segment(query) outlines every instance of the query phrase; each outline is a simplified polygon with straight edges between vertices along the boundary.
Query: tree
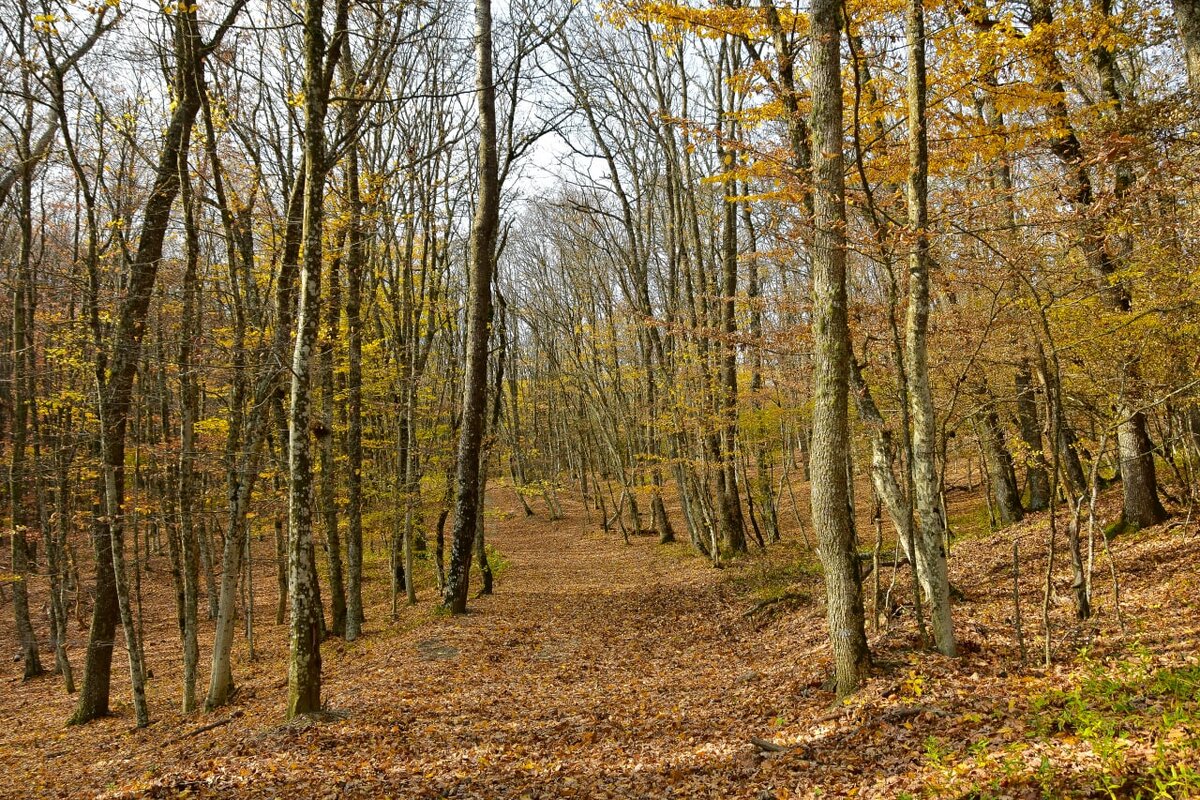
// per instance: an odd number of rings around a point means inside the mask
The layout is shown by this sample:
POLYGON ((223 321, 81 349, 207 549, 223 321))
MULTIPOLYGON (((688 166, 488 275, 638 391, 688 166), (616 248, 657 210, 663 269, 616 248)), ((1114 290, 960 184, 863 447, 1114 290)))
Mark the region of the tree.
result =
POLYGON ((835 0, 815 0, 810 11, 813 67, 811 121, 814 186, 812 270, 813 328, 813 424, 811 465, 812 519, 825 572, 828 626, 833 649, 836 689, 839 697, 852 693, 866 677, 871 662, 866 640, 860 577, 850 514, 847 460, 849 451, 848 392, 850 354, 846 288, 845 195, 842 149, 843 123, 841 63, 841 7, 835 0))
MULTIPOLYGON (((288 458, 289 480, 288 509, 288 585, 290 620, 287 718, 321 711, 321 638, 323 634, 323 612, 318 592, 313 533, 313 490, 311 444, 311 375, 320 320, 324 217, 324 188, 328 169, 324 128, 330 86, 327 73, 332 65, 327 66, 323 0, 307 0, 304 17, 304 180, 298 304, 288 416, 288 458)), ((341 52, 337 37, 345 36, 347 1, 338 2, 334 44, 329 52, 336 55, 341 52)))
POLYGON ((466 612, 472 551, 482 502, 480 494, 481 450, 487 410, 487 355, 491 313, 491 285, 499 223, 500 184, 499 178, 496 118, 496 97, 492 56, 492 12, 490 0, 476 0, 474 37, 476 60, 475 93, 478 117, 478 191, 471 233, 461 431, 457 449, 455 513, 451 557, 443 603, 455 614, 466 612))

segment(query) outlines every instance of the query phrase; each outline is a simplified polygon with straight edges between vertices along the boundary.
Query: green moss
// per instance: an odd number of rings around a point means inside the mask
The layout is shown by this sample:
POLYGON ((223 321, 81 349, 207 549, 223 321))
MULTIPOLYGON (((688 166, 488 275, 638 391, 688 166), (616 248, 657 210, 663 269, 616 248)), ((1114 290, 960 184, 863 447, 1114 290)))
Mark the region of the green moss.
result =
POLYGON ((1105 526, 1103 530, 1103 534, 1108 542, 1119 536, 1134 534, 1140 530, 1139 526, 1128 522, 1124 518, 1120 518, 1105 526))
POLYGON ((980 493, 966 502, 959 504, 948 509, 947 524, 955 541, 964 541, 975 538, 986 536, 992 532, 990 515, 986 498, 980 493))

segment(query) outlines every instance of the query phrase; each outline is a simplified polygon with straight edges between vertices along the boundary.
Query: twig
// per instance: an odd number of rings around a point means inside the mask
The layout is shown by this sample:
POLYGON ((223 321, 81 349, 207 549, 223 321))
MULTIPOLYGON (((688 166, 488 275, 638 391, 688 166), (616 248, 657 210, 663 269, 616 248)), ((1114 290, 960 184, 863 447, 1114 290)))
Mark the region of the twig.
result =
POLYGON ((759 749, 767 752, 778 753, 787 752, 795 748, 793 746, 787 746, 778 744, 774 742, 756 737, 751 737, 750 742, 759 749))
POLYGON ((235 711, 229 716, 220 720, 200 726, 177 737, 166 742, 163 746, 168 746, 183 740, 226 725, 238 718, 244 715, 244 710, 239 709, 235 711))
POLYGON ((757 603, 742 615, 747 618, 752 616, 766 608, 776 604, 795 601, 796 602, 811 602, 812 598, 809 594, 802 592, 788 592, 779 596, 763 600, 757 603))

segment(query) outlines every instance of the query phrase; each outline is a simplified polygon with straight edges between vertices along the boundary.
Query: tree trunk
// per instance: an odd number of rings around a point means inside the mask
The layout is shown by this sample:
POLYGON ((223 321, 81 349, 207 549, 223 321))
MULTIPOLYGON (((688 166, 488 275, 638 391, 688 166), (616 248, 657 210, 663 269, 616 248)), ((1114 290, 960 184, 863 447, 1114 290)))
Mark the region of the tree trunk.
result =
POLYGON ((454 614, 466 613, 471 557, 481 503, 479 492, 481 446, 486 418, 487 368, 492 272, 499 221, 499 185, 495 99, 492 58, 492 12, 490 0, 475 0, 476 95, 479 131, 478 156, 479 186, 470 244, 470 268, 461 431, 457 449, 456 496, 451 558, 443 604, 454 614))
POLYGON ((1184 52, 1190 88, 1194 94, 1200 95, 1200 2, 1196 0, 1173 0, 1174 14, 1184 52))
MULTIPOLYGON (((1135 411, 1118 424, 1117 432, 1124 500, 1123 520, 1128 525, 1140 528, 1153 526, 1166 519, 1167 514, 1158 497, 1153 444, 1149 437, 1145 415, 1140 411, 1135 411)), ((1128 406, 1124 406, 1119 410, 1123 413, 1129 412, 1128 406)))
POLYGON ((335 351, 340 325, 340 257, 334 257, 330 262, 328 279, 329 289, 325 312, 325 331, 320 349, 320 359, 322 400, 321 417, 318 430, 319 460, 321 472, 320 487, 320 505, 329 569, 328 573, 331 604, 331 635, 341 638, 345 636, 347 611, 343 572, 342 546, 339 530, 337 500, 337 471, 335 465, 335 437, 333 431, 335 351))
MULTIPOLYGON (((979 434, 984 453, 989 480, 998 511, 999 522, 1004 526, 1023 519, 1024 513, 1018 490, 1012 457, 1005 440, 1005 435, 996 412, 991 406, 981 410, 978 416, 980 425, 979 434)), ((992 403, 990 395, 984 398, 985 402, 992 403)))
MULTIPOLYGON (((323 617, 318 593, 313 534, 313 491, 311 447, 311 372, 320 319, 321 279, 323 252, 323 209, 326 162, 324 129, 328 90, 324 79, 325 33, 323 23, 324 0, 306 0, 304 23, 305 64, 304 87, 304 143, 305 159, 300 286, 292 367, 289 413, 288 581, 290 614, 287 718, 321 711, 321 662, 320 645, 323 617)), ((339 23, 344 17, 339 3, 339 23)))
POLYGON ((20 233, 19 256, 12 292, 12 345, 11 360, 14 403, 9 467, 10 539, 13 571, 16 579, 13 585, 13 604, 16 629, 21 647, 23 663, 23 679, 28 680, 43 674, 37 640, 29 616, 28 593, 29 564, 26 531, 31 521, 28 512, 29 477, 26 473, 27 439, 29 431, 32 382, 29 373, 35 362, 31 356, 33 346, 28 304, 32 286, 33 207, 32 203, 33 159, 30 137, 33 120, 33 99, 30 90, 28 73, 22 73, 26 93, 23 124, 18 155, 21 160, 19 191, 19 221, 20 233))
MULTIPOLYGON (((347 508, 346 641, 352 641, 359 637, 364 619, 362 595, 362 510, 363 503, 362 480, 363 457, 362 438, 362 330, 361 309, 363 253, 362 206, 360 194, 357 148, 351 147, 347 155, 346 176, 349 217, 346 260, 347 274, 347 294, 346 313, 348 337, 348 365, 347 452, 348 460, 347 483, 348 499, 347 508)), ((344 65, 348 65, 348 56, 343 52, 344 65)), ((351 114, 357 114, 357 108, 352 105, 351 114)))
MULTIPOLYGON (((717 156, 725 171, 723 182, 719 322, 721 336, 719 346, 719 411, 722 424, 718 453, 722 475, 718 482, 720 489, 722 546, 732 553, 745 553, 747 548, 736 470, 738 382, 737 378, 736 317, 736 299, 738 280, 737 186, 734 170, 736 165, 734 154, 726 149, 717 138, 717 156)), ((723 101, 727 87, 719 85, 716 90, 718 124, 725 129, 723 101)))
POLYGON ((912 465, 914 481, 915 537, 915 554, 922 587, 930 605, 930 618, 937 649, 948 657, 957 654, 950 606, 946 560, 943 544, 945 525, 939 502, 939 483, 936 468, 936 423, 928 367, 928 320, 930 309, 930 270, 927 197, 928 189, 928 158, 926 120, 926 87, 924 11, 920 0, 909 0, 907 7, 906 34, 908 61, 907 105, 908 109, 909 174, 907 187, 909 232, 914 240, 909 255, 909 302, 906 326, 906 355, 912 425, 912 465))
POLYGON ((1027 361, 1022 361, 1014 379, 1017 398, 1017 412, 1020 434, 1026 449, 1026 486, 1028 498, 1027 507, 1030 512, 1044 511, 1048 506, 1049 498, 1049 479, 1045 465, 1045 457, 1035 391, 1033 387, 1031 371, 1027 361))
POLYGON ((811 123, 814 159, 814 243, 812 252, 814 365, 811 489, 812 518, 825 571, 828 622, 833 651, 837 694, 842 697, 855 691, 869 670, 870 656, 866 640, 860 576, 851 521, 848 514, 847 457, 849 448, 848 397, 849 332, 847 310, 845 250, 845 192, 841 141, 843 136, 840 43, 841 4, 835 0, 814 0, 810 10, 813 65, 811 123))
POLYGON ((193 344, 198 339, 200 330, 198 305, 201 292, 198 285, 199 238, 194 200, 191 190, 187 152, 182 149, 179 164, 185 233, 185 266, 179 359, 181 404, 178 490, 179 531, 183 588, 182 620, 183 678, 182 712, 188 714, 196 708, 196 686, 199 657, 198 633, 199 545, 195 522, 195 510, 197 489, 195 479, 195 425, 199 411, 199 388, 192 360, 193 344))
MULTIPOLYGON (((111 341, 106 376, 97 371, 103 467, 104 529, 97 540, 97 556, 112 559, 112 576, 97 574, 97 609, 110 614, 114 606, 119 612, 126 636, 138 724, 147 725, 140 652, 128 596, 127 578, 124 572, 123 530, 125 435, 147 316, 173 204, 179 189, 179 156, 187 148, 203 90, 203 53, 195 9, 175 15, 176 69, 174 83, 178 97, 163 139, 152 188, 145 205, 139 242, 125 281, 126 291, 111 341), (115 597, 102 597, 101 592, 115 592, 115 597)), ((83 722, 107 711, 108 686, 96 687, 97 679, 107 684, 111 666, 111 622, 102 620, 90 635, 108 635, 108 642, 89 642, 89 658, 85 667, 84 688, 72 721, 83 722), (97 671, 96 677, 89 680, 88 669, 97 671)))

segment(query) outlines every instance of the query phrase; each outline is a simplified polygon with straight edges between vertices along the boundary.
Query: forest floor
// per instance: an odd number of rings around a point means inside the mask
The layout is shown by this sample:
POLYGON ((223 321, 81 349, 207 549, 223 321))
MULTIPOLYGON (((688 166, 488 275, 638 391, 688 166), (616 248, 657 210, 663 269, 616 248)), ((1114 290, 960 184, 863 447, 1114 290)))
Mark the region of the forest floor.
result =
MULTIPOLYGON (((499 572, 494 596, 473 600, 470 614, 453 619, 436 613, 432 586, 392 621, 381 553, 373 554, 366 636, 353 644, 330 639, 323 647, 326 718, 284 724, 286 628, 273 624, 273 568, 265 539, 256 575, 257 657, 252 663, 241 640, 234 667, 240 689, 230 708, 186 717, 178 713, 180 655, 168 590, 146 594, 146 642, 152 726, 133 729, 123 646, 114 657, 114 716, 79 728, 63 726, 73 704, 53 675, 21 683, 9 602, 0 629, 0 797, 476 797, 480 798, 851 797, 1200 797, 1200 592, 1200 529, 1186 520, 1113 539, 1126 631, 1117 623, 1104 544, 1096 540, 1095 618, 1074 622, 1067 559, 1060 551, 1050 606, 1052 667, 1043 666, 1042 588, 1047 554, 1045 514, 993 534, 978 494, 952 498, 951 521, 960 532, 951 561, 951 580, 963 594, 954 611, 963 656, 950 660, 919 649, 903 567, 891 593, 901 608, 870 636, 876 667, 865 689, 842 705, 825 688, 829 663, 819 566, 799 534, 717 571, 682 544, 660 545, 654 537, 604 534, 579 502, 564 502, 564 520, 519 516, 512 491, 501 488, 489 517, 499 572), (1019 541, 1026 658, 1022 663, 1013 626, 1012 544, 1019 541)), ((73 629, 72 658, 78 670, 85 633, 73 629)), ((163 556, 147 586, 169 583, 163 556)), ((885 591, 893 580, 891 567, 881 570, 885 591)))

